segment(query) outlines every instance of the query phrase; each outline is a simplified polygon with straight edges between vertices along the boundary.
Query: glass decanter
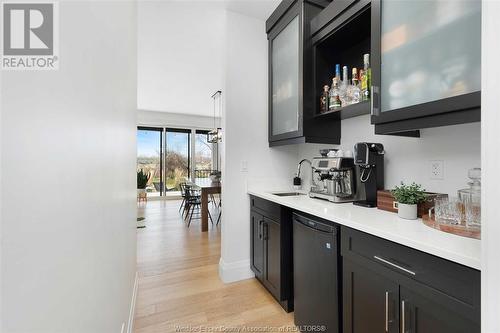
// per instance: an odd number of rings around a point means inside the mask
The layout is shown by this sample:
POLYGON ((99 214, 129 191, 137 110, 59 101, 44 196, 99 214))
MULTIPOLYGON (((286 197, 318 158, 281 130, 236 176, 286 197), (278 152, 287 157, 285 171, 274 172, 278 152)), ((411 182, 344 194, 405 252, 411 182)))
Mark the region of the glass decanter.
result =
POLYGON ((472 180, 468 184, 469 188, 458 190, 458 196, 463 206, 464 211, 465 215, 466 225, 469 227, 480 227, 481 223, 481 168, 474 168, 469 170, 468 177, 472 180))

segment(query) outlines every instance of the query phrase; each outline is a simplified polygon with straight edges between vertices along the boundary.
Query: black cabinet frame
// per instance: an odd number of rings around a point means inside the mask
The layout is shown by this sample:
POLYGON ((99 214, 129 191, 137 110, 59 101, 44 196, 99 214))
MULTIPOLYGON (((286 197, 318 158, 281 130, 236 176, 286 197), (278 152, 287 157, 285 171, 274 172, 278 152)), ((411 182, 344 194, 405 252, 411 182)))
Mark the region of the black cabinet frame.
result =
MULTIPOLYGON (((313 89, 315 94, 313 99, 314 103, 313 117, 325 119, 333 119, 340 120, 359 116, 370 113, 371 104, 370 101, 364 101, 354 104, 346 106, 334 111, 328 111, 321 114, 317 113, 319 106, 319 94, 322 90, 322 85, 329 82, 318 83, 318 71, 322 72, 325 66, 318 60, 319 48, 321 44, 336 34, 338 31, 347 26, 357 24, 354 22, 365 14, 369 15, 371 0, 346 0, 338 2, 333 2, 311 21, 311 36, 312 34, 311 44, 313 75, 312 81, 313 89)), ((361 63, 363 53, 359 53, 359 60, 361 63)), ((328 64, 333 68, 334 63, 328 64)), ((371 50, 365 50, 372 54, 371 50)), ((342 48, 341 44, 338 48, 342 48)))
POLYGON ((340 144, 340 121, 332 117, 317 119, 314 115, 314 102, 315 94, 313 82, 313 69, 311 45, 311 19, 323 10, 331 1, 327 0, 283 0, 266 22, 266 31, 268 35, 268 64, 268 138, 269 146, 274 146, 305 143, 321 143, 340 144), (297 16, 299 20, 299 52, 298 121, 298 130, 275 135, 272 134, 273 125, 272 76, 273 70, 272 65, 273 41, 280 32, 297 16))
POLYGON ((371 0, 372 14, 371 20, 372 24, 371 34, 372 48, 371 62, 372 70, 372 96, 373 104, 371 116, 371 123, 375 125, 375 134, 392 134, 414 136, 419 136, 419 129, 475 122, 481 121, 481 92, 479 91, 438 100, 384 112, 380 111, 380 97, 379 90, 381 82, 381 11, 384 0, 371 0))
POLYGON ((279 18, 279 19, 268 33, 268 78, 269 82, 268 87, 268 111, 268 122, 269 130, 268 128, 269 142, 270 142, 294 138, 303 136, 303 86, 304 84, 303 79, 304 41, 303 16, 300 11, 299 3, 295 1, 295 4, 289 8, 285 14, 279 18), (298 94, 299 105, 298 112, 298 130, 296 131, 273 135, 272 131, 273 129, 273 88, 272 84, 273 80, 272 53, 273 55, 273 40, 298 16, 299 24, 299 74, 298 83, 299 81, 298 94))

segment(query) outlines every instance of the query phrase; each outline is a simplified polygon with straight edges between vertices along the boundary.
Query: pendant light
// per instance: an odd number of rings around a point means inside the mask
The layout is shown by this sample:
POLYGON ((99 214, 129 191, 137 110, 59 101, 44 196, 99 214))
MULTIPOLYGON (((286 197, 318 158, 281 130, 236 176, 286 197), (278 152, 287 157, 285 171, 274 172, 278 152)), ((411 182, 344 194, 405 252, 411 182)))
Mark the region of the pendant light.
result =
POLYGON ((218 112, 219 118, 220 120, 221 112, 221 96, 222 92, 219 90, 212 95, 214 116, 213 117, 214 121, 214 125, 212 130, 208 133, 208 140, 206 140, 210 143, 217 143, 222 141, 222 130, 221 128, 217 126, 216 109, 216 103, 218 100, 218 112))

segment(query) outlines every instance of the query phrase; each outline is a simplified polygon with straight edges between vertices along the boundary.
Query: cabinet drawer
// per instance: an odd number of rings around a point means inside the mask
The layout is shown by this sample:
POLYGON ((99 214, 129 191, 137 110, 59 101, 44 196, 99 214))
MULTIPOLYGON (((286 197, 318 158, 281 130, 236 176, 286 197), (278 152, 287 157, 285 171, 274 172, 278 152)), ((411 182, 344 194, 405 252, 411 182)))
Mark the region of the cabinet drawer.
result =
POLYGON ((343 226, 342 231, 341 251, 342 255, 353 259, 362 258, 375 262, 406 277, 420 282, 436 290, 453 297, 479 311, 480 305, 480 272, 478 271, 426 253, 349 228, 343 226))
POLYGON ((267 200, 257 197, 251 196, 251 209, 253 210, 257 209, 259 211, 265 216, 279 222, 280 221, 281 213, 280 205, 277 204, 267 200))

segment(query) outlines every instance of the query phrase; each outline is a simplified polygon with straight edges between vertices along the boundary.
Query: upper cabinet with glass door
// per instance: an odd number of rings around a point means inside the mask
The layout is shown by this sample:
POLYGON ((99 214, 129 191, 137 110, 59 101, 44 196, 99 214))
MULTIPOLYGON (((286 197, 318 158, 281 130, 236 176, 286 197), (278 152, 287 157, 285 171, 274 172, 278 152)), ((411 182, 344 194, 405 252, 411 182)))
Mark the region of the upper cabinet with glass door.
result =
POLYGON ((272 81, 272 125, 271 136, 277 136, 294 133, 299 132, 299 119, 300 115, 299 110, 299 45, 300 41, 299 28, 299 16, 297 15, 270 41, 272 51, 271 55, 272 81))
POLYGON ((323 0, 283 0, 265 23, 268 36, 269 46, 269 140, 270 146, 307 142, 330 143, 338 143, 340 136, 340 124, 334 124, 329 128, 312 118, 312 100, 313 96, 310 92, 312 79, 311 60, 312 62, 309 21, 317 14, 330 2, 323 0))
POLYGON ((481 0, 442 0, 408 1, 372 0, 372 36, 373 64, 372 73, 373 95, 372 122, 375 126, 375 132, 379 134, 399 133, 424 128, 471 122, 480 120, 481 42, 481 0))

